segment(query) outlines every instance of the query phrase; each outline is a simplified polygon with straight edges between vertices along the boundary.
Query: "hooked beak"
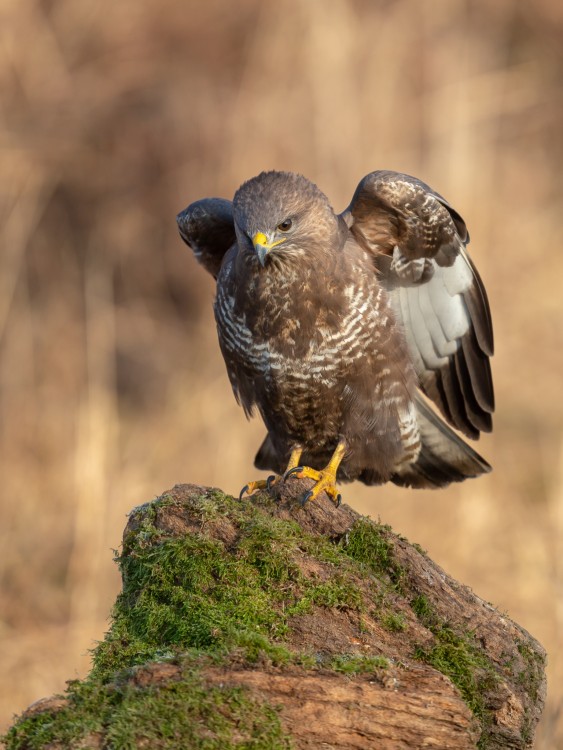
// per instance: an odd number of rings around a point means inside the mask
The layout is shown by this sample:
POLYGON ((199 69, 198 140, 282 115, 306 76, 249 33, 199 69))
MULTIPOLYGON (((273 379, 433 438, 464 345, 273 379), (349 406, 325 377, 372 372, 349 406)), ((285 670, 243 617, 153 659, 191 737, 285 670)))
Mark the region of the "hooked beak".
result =
POLYGON ((263 232, 256 232, 252 238, 252 242, 257 255, 260 262, 263 267, 265 266, 266 258, 270 250, 274 247, 284 242, 285 238, 280 239, 272 242, 263 232))

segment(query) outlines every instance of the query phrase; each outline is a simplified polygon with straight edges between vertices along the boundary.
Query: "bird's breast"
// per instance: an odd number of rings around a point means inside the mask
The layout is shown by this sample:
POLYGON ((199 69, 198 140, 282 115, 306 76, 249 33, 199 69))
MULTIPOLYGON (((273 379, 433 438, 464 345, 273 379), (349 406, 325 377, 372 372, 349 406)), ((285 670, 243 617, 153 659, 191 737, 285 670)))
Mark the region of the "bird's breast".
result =
POLYGON ((241 364, 292 393, 305 389, 313 382, 330 388, 366 361, 366 353, 376 355, 383 342, 391 335, 392 313, 382 287, 349 283, 321 299, 320 295, 294 294, 272 294, 245 300, 245 305, 237 305, 237 297, 219 285, 215 306, 215 310, 221 344, 241 364))

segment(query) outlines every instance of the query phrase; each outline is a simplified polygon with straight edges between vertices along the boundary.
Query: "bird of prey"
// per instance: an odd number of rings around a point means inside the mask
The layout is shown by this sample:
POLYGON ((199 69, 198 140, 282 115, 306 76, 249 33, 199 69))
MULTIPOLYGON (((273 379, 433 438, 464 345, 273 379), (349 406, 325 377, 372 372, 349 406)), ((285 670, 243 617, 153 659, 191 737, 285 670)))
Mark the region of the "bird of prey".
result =
POLYGON ((219 341, 234 394, 248 416, 258 409, 268 433, 256 456, 255 467, 276 472, 266 480, 249 481, 240 494, 248 494, 294 475, 315 480, 303 503, 324 491, 338 505, 341 499, 335 481, 359 480, 370 486, 387 482, 417 488, 439 487, 490 471, 490 466, 451 427, 474 439, 491 430, 494 401, 489 357, 494 353, 490 310, 483 283, 465 248, 470 238, 462 217, 443 197, 415 177, 391 171, 374 171, 361 180, 347 209, 337 216, 320 188, 299 174, 269 170, 245 182, 230 200, 212 198, 195 201, 177 216, 180 234, 204 268, 217 279, 217 292, 214 307, 219 341))

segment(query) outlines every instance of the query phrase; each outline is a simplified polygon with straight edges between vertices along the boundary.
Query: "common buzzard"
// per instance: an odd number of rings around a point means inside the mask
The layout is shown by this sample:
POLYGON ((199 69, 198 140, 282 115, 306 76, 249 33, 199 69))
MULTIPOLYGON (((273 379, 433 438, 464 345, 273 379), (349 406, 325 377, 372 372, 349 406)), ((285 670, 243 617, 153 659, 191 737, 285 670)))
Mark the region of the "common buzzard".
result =
POLYGON ((235 397, 249 416, 257 407, 268 433, 254 460, 257 468, 276 472, 277 477, 251 482, 242 489, 247 494, 293 475, 313 478, 316 483, 303 502, 324 491, 338 504, 336 481, 359 480, 369 485, 388 482, 416 488, 439 487, 490 471, 490 465, 450 428, 448 424, 472 439, 491 429, 494 400, 489 358, 494 351, 491 318, 485 288, 465 248, 470 239, 463 219, 438 193, 416 178, 390 171, 373 171, 360 182, 348 208, 337 216, 318 187, 299 174, 271 171, 244 182, 231 201, 215 198, 196 201, 177 216, 180 233, 199 261, 217 280, 215 311, 219 341, 235 397), (432 400, 444 418, 429 406, 432 400))

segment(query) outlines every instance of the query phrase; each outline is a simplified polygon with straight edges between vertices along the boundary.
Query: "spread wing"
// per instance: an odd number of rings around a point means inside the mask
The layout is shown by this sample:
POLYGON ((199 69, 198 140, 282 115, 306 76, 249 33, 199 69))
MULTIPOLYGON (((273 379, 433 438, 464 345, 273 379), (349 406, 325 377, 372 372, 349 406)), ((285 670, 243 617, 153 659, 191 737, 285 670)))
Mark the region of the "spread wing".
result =
POLYGON ((435 403, 449 422, 469 437, 478 438, 481 431, 491 431, 494 397, 489 358, 493 353, 493 335, 489 305, 482 281, 466 250, 469 237, 464 221, 445 199, 418 179, 396 172, 378 171, 369 174, 361 181, 348 208, 342 215, 356 240, 372 256, 383 283, 390 293, 395 313, 402 322, 410 355, 417 373, 421 390, 435 403))
POLYGON ((232 209, 232 202, 224 199, 216 198, 210 198, 197 201, 191 204, 176 216, 180 236, 193 251, 196 259, 217 279, 225 254, 236 241, 236 237, 232 209))

